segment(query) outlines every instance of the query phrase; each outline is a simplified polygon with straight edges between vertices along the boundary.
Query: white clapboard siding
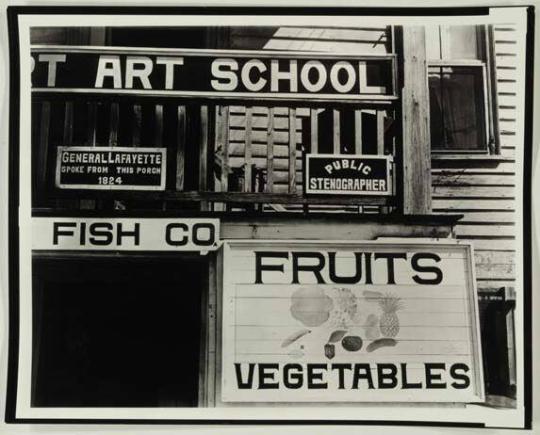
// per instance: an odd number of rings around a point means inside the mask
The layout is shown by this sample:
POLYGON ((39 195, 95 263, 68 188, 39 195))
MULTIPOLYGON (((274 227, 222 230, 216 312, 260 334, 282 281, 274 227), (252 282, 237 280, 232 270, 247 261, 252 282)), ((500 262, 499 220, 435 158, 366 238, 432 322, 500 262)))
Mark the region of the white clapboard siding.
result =
MULTIPOLYGON (((515 262, 515 198, 520 195, 516 190, 515 163, 511 161, 484 166, 463 164, 463 168, 434 169, 432 175, 434 200, 433 207, 435 212, 464 214, 455 229, 455 234, 458 239, 471 242, 475 249, 475 257, 477 281, 480 289, 497 289, 504 286, 513 286, 515 282, 516 267, 515 262)), ((517 84, 520 73, 517 62, 520 45, 518 39, 524 35, 519 34, 514 25, 495 25, 494 30, 495 73, 494 82, 497 88, 498 123, 500 134, 501 156, 513 159, 522 151, 521 144, 516 137, 518 116, 517 109, 522 103, 518 98, 519 92, 517 84)))

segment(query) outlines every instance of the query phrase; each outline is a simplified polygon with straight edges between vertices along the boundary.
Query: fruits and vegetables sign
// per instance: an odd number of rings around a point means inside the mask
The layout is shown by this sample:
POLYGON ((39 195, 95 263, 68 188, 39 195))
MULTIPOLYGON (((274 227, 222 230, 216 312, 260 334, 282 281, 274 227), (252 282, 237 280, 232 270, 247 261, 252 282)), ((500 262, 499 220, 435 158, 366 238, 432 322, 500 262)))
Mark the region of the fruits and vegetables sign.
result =
POLYGON ((222 398, 223 402, 355 402, 359 401, 476 402, 484 400, 476 295, 471 247, 454 241, 434 242, 410 242, 403 238, 390 241, 346 242, 235 241, 225 244, 223 321, 222 398))

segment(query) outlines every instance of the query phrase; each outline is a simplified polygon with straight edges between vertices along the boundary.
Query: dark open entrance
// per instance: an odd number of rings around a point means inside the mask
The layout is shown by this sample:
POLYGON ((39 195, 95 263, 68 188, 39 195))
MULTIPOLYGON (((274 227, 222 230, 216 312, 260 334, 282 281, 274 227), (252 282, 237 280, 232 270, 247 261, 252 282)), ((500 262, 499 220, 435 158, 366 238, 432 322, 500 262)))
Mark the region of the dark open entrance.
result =
POLYGON ((33 364, 32 406, 79 407, 132 407, 197 406, 198 396, 201 296, 204 285, 206 263, 190 258, 116 258, 109 256, 96 258, 65 258, 52 260, 34 259, 33 364))

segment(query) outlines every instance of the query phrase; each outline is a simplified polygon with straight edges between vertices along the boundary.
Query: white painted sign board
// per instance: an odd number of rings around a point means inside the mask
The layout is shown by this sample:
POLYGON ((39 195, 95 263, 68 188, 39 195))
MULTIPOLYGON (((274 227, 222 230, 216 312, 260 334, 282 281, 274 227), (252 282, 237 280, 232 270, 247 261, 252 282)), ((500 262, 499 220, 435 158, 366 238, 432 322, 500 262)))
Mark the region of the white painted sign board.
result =
POLYGON ((103 251, 213 251, 220 247, 219 235, 220 231, 219 219, 193 218, 117 218, 63 217, 34 217, 32 221, 32 250, 65 250, 86 251, 90 250, 103 251))
POLYGON ((484 397, 477 302, 472 247, 450 240, 431 242, 413 242, 393 239, 389 241, 328 242, 314 241, 231 241, 224 244, 222 402, 480 402, 484 397))

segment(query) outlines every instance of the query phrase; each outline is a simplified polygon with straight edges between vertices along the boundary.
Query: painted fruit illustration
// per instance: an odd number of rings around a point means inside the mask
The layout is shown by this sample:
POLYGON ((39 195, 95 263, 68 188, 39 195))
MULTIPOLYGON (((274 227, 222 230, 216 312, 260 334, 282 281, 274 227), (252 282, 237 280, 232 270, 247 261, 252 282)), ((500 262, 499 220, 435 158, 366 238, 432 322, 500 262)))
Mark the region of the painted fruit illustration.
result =
POLYGON ((396 336, 400 329, 399 318, 396 312, 404 307, 400 299, 390 294, 385 294, 378 302, 383 313, 381 315, 379 321, 379 328, 383 336, 392 338, 396 336))
POLYGON ((362 347, 363 341, 361 337, 357 336, 347 336, 342 339, 342 347, 346 350, 352 352, 359 351, 362 347))
POLYGON ((307 327, 316 327, 321 325, 327 321, 333 308, 333 301, 324 292, 321 288, 315 287, 303 287, 299 288, 292 294, 290 310, 292 317, 299 321, 307 327))

